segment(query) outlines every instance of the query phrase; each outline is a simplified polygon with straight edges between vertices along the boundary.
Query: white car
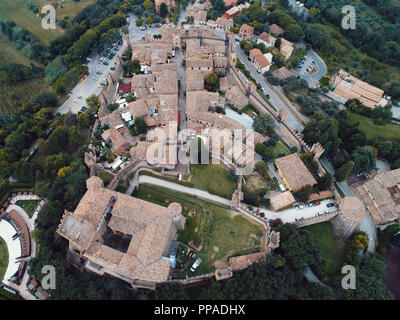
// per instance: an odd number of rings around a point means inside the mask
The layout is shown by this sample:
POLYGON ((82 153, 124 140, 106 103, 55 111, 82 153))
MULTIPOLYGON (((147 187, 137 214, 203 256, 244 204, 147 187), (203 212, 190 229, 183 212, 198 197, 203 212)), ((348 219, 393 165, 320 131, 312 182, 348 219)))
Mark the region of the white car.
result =
POLYGON ((202 262, 202 259, 201 258, 197 258, 197 259, 194 263, 190 269, 193 273, 202 262))

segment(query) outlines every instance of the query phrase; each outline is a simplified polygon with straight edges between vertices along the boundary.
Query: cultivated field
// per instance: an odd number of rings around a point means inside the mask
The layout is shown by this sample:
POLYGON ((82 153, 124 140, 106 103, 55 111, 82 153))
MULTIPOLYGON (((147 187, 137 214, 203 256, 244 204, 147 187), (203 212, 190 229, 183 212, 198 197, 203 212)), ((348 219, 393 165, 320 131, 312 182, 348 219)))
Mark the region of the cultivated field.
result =
MULTIPOLYGON (((40 39, 43 43, 47 44, 62 34, 63 30, 59 26, 54 30, 46 30, 42 28, 41 19, 38 14, 35 14, 26 7, 27 0, 0 0, 0 13, 1 13, 10 20, 13 21, 18 25, 27 30, 40 39)), ((54 5, 56 9, 57 19, 59 21, 65 16, 74 17, 76 13, 88 5, 95 2, 92 0, 82 0, 79 2, 75 2, 71 0, 49 1, 39 0, 30 0, 38 6, 40 12, 40 8, 45 4, 50 4, 54 5)))
POLYGON ((24 55, 21 51, 17 50, 9 40, 2 35, 0 33, 0 41, 1 45, 0 54, 0 65, 10 63, 16 63, 25 65, 29 66, 31 61, 31 60, 24 55))
POLYGON ((31 79, 33 80, 24 81, 19 83, 15 85, 8 85, 2 84, 0 87, 0 113, 13 113, 20 107, 25 103, 29 101, 32 96, 36 96, 46 91, 50 91, 51 89, 44 81, 43 79, 31 79))

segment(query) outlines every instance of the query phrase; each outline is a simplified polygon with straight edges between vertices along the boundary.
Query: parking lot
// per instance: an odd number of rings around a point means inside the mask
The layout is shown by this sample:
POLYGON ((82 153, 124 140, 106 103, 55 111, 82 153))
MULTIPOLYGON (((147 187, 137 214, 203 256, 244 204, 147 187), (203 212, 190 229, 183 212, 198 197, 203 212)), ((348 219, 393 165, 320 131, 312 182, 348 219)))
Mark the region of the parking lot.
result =
MULTIPOLYGON (((300 220, 309 218, 328 213, 333 212, 338 210, 336 206, 327 207, 327 204, 334 202, 331 199, 320 201, 320 204, 315 206, 306 207, 299 209, 296 207, 282 210, 277 212, 264 209, 260 209, 260 213, 262 211, 267 219, 277 219, 277 218, 281 219, 283 223, 292 223, 300 220)), ((257 207, 253 207, 254 211, 258 209, 257 207)))
MULTIPOLYGON (((86 107, 86 98, 94 94, 99 95, 103 88, 100 83, 106 84, 107 75, 116 64, 116 55, 111 59, 107 59, 102 55, 96 54, 90 54, 87 65, 89 69, 89 74, 85 80, 76 85, 74 89, 70 93, 69 97, 63 105, 59 107, 57 111, 63 114, 68 112, 77 113, 81 111, 82 107, 86 107), (104 59, 108 65, 103 64, 104 59)), ((119 54, 121 55, 124 49, 122 45, 117 46, 117 51, 114 51, 115 55, 119 54)))
MULTIPOLYGON (((125 46, 121 45, 117 46, 118 50, 113 52, 115 55, 110 59, 103 56, 103 54, 92 53, 88 58, 87 65, 89 69, 89 74, 84 81, 77 84, 70 94, 68 98, 63 105, 59 107, 57 111, 63 114, 69 112, 77 113, 81 111, 82 107, 86 107, 86 98, 94 94, 99 95, 103 88, 99 83, 106 83, 106 79, 108 74, 116 64, 116 54, 122 55, 125 46), (103 65, 105 59, 107 65, 103 65)), ((152 34, 152 35, 161 33, 161 29, 153 27, 141 31, 136 25, 136 17, 130 14, 130 23, 128 27, 131 42, 140 40, 148 33, 152 34)), ((105 50, 101 53, 105 54, 105 50)))
POLYGON ((316 61, 308 54, 306 54, 296 67, 298 68, 300 73, 306 75, 311 74, 314 72, 312 71, 317 71, 318 67, 316 61))

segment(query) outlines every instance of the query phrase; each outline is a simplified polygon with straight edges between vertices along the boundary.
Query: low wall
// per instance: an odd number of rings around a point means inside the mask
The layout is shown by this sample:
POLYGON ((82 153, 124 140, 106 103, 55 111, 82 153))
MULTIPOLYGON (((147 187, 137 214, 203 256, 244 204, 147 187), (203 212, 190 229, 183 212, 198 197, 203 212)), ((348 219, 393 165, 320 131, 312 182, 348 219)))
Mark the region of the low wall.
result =
POLYGON ((333 212, 319 216, 309 218, 299 221, 295 222, 296 226, 300 228, 303 227, 323 222, 328 221, 334 218, 338 213, 338 211, 334 211, 336 212, 333 212))

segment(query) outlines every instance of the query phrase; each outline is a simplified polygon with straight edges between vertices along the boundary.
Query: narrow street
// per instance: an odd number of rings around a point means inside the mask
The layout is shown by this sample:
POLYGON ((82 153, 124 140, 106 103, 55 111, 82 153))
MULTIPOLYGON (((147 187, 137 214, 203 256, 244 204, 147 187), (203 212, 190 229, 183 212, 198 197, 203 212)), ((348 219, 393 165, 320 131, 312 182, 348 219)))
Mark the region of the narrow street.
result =
POLYGON ((185 58, 185 53, 186 52, 181 49, 177 51, 176 50, 174 61, 176 62, 178 79, 180 82, 180 92, 178 105, 178 109, 180 113, 181 119, 180 125, 180 129, 185 129, 186 127, 186 95, 185 97, 186 89, 186 77, 185 66, 182 65, 182 63, 185 58))

